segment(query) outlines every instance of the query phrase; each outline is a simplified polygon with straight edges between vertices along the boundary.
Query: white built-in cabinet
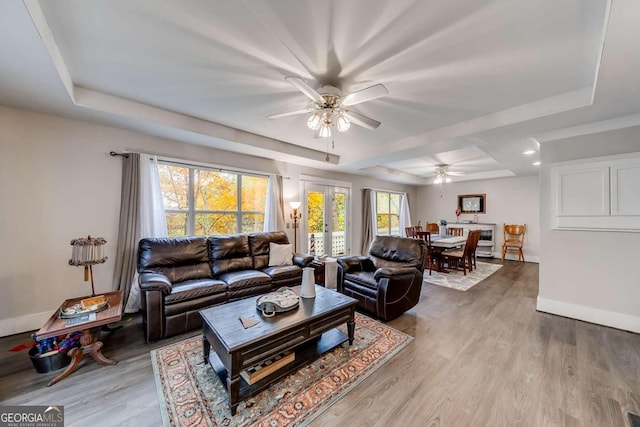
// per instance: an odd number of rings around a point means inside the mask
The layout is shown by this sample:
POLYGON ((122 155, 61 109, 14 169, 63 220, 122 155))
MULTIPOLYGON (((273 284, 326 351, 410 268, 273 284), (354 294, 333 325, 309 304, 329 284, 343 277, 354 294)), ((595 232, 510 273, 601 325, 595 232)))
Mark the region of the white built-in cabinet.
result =
POLYGON ((550 168, 551 178, 551 224, 554 229, 626 231, 640 232, 640 152, 625 155, 594 158, 553 164, 550 168))
POLYGON ((465 223, 449 222, 447 226, 450 227, 458 227, 464 229, 464 236, 467 236, 470 230, 481 230, 480 237, 476 251, 476 255, 480 257, 493 257, 495 241, 495 224, 489 223, 465 223))

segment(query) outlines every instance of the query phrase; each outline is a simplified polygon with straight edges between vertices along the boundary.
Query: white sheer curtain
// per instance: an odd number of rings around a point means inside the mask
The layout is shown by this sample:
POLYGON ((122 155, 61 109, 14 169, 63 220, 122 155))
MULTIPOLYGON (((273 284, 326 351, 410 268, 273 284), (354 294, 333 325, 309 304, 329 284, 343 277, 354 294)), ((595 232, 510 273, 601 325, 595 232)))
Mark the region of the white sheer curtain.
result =
POLYGON ((282 185, 282 177, 274 174, 270 174, 268 179, 267 194, 263 231, 267 232, 272 231, 280 231, 285 230, 285 226, 283 210, 282 185))
POLYGON ((371 215, 372 227, 372 236, 374 237, 378 235, 377 222, 377 196, 376 191, 370 191, 370 203, 372 207, 371 215))
MULTIPOLYGON (((154 237, 166 237, 168 233, 159 176, 157 157, 141 153, 139 161, 140 162, 138 190, 138 212, 137 225, 135 233, 135 243, 143 238, 154 237)), ((133 278, 125 312, 129 313, 138 312, 140 307, 140 292, 138 280, 138 274, 136 270, 133 278)))
POLYGON ((403 193, 401 197, 401 202, 399 215, 399 219, 400 235, 403 237, 407 237, 405 227, 410 227, 412 224, 410 216, 409 206, 407 194, 403 193))

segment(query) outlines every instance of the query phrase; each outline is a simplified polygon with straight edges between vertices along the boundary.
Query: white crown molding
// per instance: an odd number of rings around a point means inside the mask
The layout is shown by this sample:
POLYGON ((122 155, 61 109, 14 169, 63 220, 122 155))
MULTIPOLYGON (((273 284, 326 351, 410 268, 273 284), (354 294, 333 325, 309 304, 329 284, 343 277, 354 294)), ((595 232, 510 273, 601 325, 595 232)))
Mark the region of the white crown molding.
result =
POLYGON ((75 85, 49 26, 37 0, 23 0, 29 14, 39 34, 45 48, 51 58, 57 73, 61 80, 74 105, 160 125, 191 132, 222 140, 231 141, 244 145, 246 150, 258 150, 277 153, 281 158, 283 154, 325 163, 338 164, 340 160, 340 156, 309 148, 230 127, 206 120, 192 117, 173 111, 148 105, 105 93, 85 88, 75 85))
MULTIPOLYGON (((411 150, 420 147, 433 144, 438 141, 449 140, 519 123, 591 105, 592 101, 593 86, 583 88, 540 100, 469 120, 394 142, 394 149, 404 153, 410 157, 411 150)), ((383 146, 372 152, 372 157, 351 161, 343 159, 344 163, 356 168, 365 168, 379 165, 383 159, 389 158, 383 146)))
POLYGON ((540 142, 546 142, 581 136, 603 132, 626 128, 640 125, 640 114, 635 114, 597 122, 590 123, 535 135, 534 138, 540 142))

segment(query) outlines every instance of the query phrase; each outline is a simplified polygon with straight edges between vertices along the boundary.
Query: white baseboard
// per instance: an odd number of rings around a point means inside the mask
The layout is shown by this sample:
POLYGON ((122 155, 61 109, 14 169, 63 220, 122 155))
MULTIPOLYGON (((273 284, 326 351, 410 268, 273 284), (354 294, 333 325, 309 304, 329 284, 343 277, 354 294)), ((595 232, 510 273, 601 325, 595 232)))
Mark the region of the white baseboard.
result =
POLYGON ((537 310, 548 313, 581 320, 592 323, 611 327, 636 333, 640 333, 640 317, 603 310, 595 308, 537 297, 537 310))
MULTIPOLYGON (((526 253, 525 254, 525 261, 527 262, 538 263, 539 265, 539 256, 533 256, 526 253)), ((518 256, 514 254, 509 253, 505 255, 505 259, 510 260, 518 261, 518 256)), ((492 258, 501 259, 502 257, 501 253, 499 252, 494 252, 493 251, 492 258)))
POLYGON ((0 323, 0 337, 2 337, 19 333, 36 330, 40 329, 52 315, 52 311, 50 310, 45 312, 35 313, 13 318, 3 319, 0 323))

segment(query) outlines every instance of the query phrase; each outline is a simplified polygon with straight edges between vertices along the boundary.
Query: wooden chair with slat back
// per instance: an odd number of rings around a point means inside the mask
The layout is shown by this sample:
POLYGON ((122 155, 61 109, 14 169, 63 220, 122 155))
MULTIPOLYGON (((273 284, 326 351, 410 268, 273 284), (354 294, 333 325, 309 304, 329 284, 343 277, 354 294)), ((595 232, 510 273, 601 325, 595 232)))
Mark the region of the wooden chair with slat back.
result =
POLYGON ((432 234, 438 234, 439 232, 439 227, 437 223, 427 223, 426 230, 427 231, 428 231, 432 234))
POLYGON ((415 238, 415 228, 413 227, 405 227, 405 233, 407 238, 415 238))
POLYGON ((481 233, 480 229, 476 231, 478 232, 473 234, 473 241, 471 242, 472 246, 470 249, 469 254, 468 265, 469 263, 469 270, 477 269, 476 256, 476 252, 480 238, 481 234, 481 233))
POLYGON ((504 224, 503 230, 504 232, 504 242, 502 248, 502 258, 503 262, 508 251, 513 251, 518 253, 518 261, 525 262, 523 251, 524 239, 526 231, 526 224, 504 224))
POLYGON ((464 232, 464 228, 460 227, 448 227, 447 230, 447 234, 451 236, 463 236, 464 232))
POLYGON ((415 232, 417 238, 417 233, 422 232, 423 230, 422 226, 421 225, 417 225, 412 228, 414 228, 414 232, 415 232))
POLYGON ((428 265, 429 271, 429 275, 431 275, 432 268, 437 261, 437 256, 439 256, 435 251, 434 253, 431 243, 431 232, 427 231, 420 231, 416 232, 416 238, 425 240, 427 248, 427 257, 425 261, 427 263, 424 267, 426 269, 428 265))
POLYGON ((478 241, 481 230, 470 230, 465 244, 463 248, 456 250, 443 252, 442 255, 446 258, 449 268, 454 269, 462 269, 466 276, 467 270, 471 271, 471 265, 469 264, 474 247, 473 243, 477 237, 478 241))

